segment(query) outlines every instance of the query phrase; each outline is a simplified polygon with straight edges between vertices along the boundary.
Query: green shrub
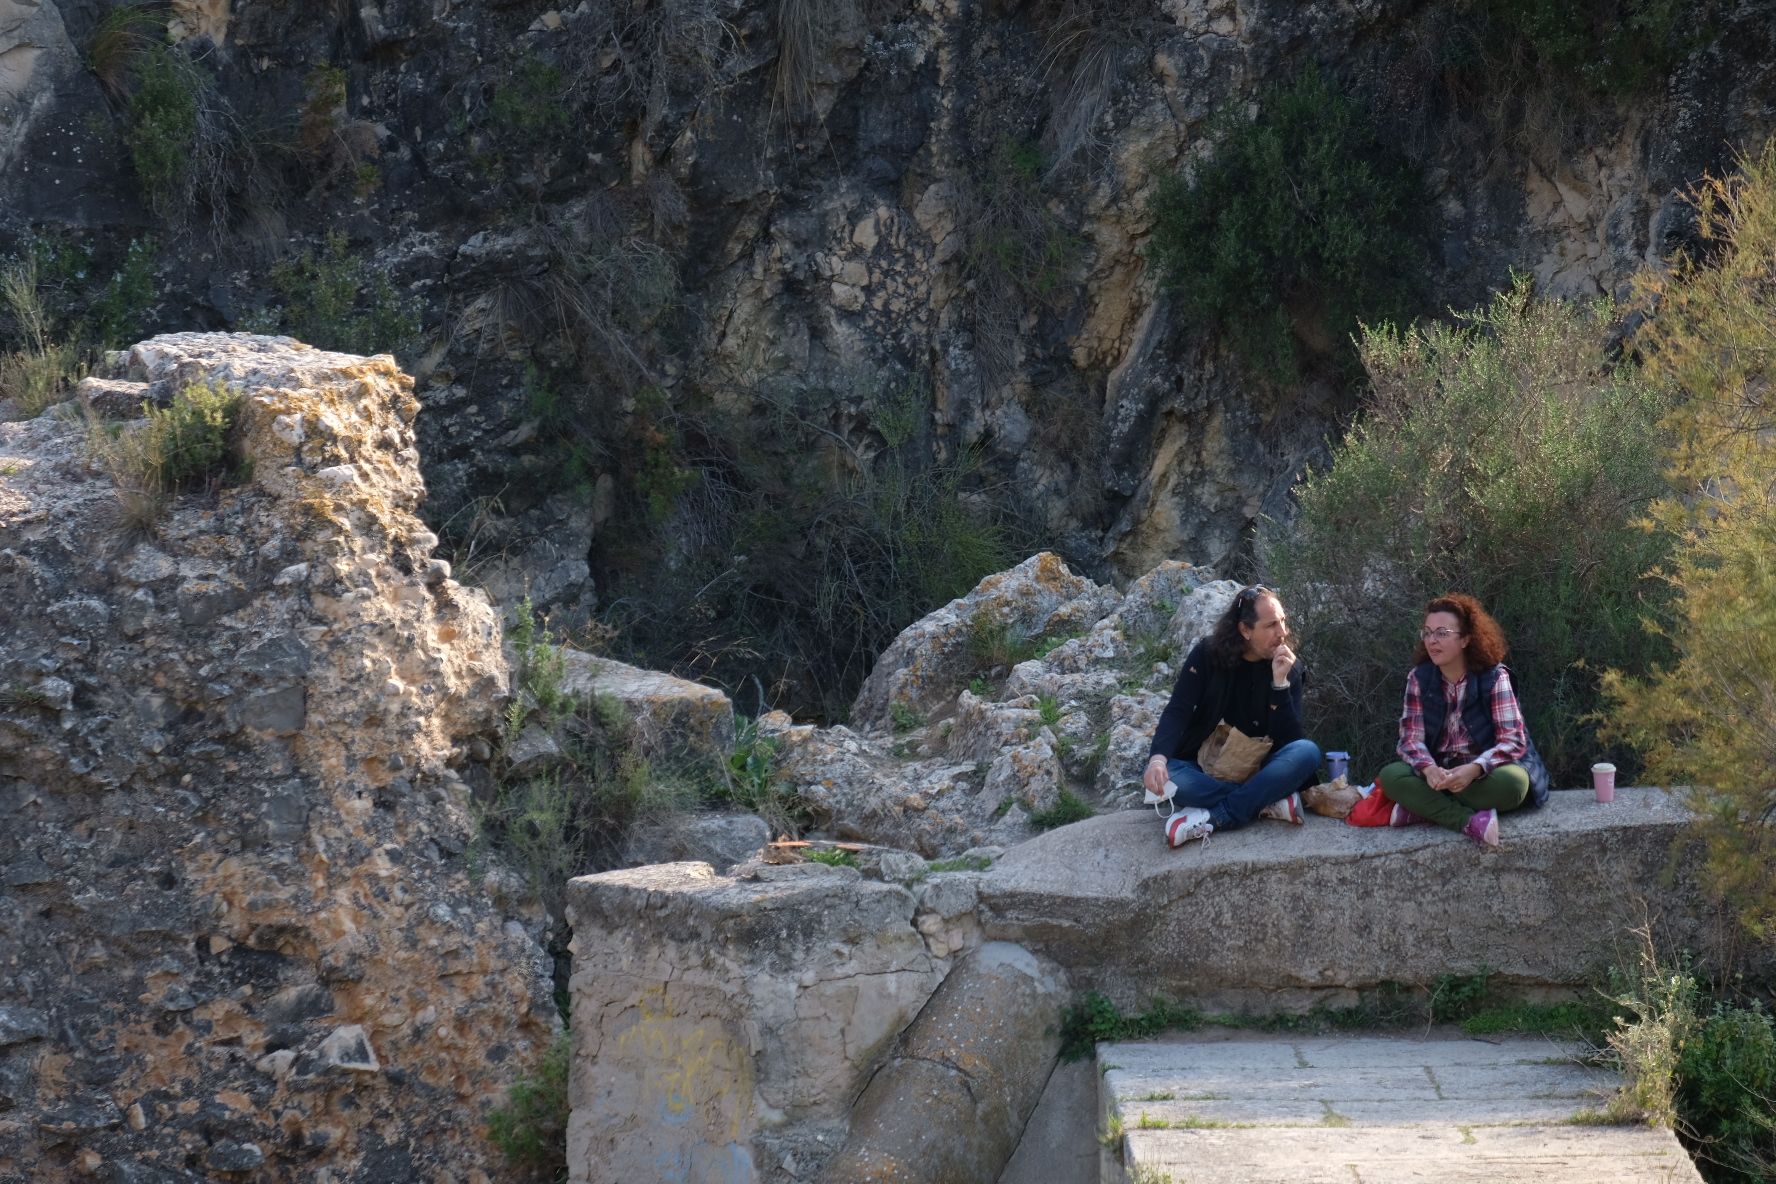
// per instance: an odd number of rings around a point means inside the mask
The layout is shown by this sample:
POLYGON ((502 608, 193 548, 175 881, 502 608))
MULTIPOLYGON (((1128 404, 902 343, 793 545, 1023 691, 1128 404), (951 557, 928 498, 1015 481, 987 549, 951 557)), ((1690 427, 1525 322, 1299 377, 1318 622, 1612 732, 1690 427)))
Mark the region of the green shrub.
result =
POLYGON ((829 866, 840 867, 859 867, 859 862, 854 853, 843 850, 833 849, 810 851, 807 857, 810 861, 829 866))
POLYGON ((848 425, 849 391, 775 389, 725 395, 723 403, 637 412, 633 445, 612 449, 618 488, 626 491, 618 523, 594 541, 595 576, 611 593, 604 617, 639 664, 687 670, 736 690, 756 678, 758 695, 803 716, 840 720, 879 655, 906 624, 972 588, 983 576, 1009 566, 1012 556, 1005 527, 969 502, 976 466, 968 455, 937 461, 926 442, 910 440, 899 450, 852 444, 839 429, 848 425), (675 481, 651 505, 639 495, 653 491, 640 479, 651 448, 685 481, 675 481))
MULTIPOLYGON (((520 872, 529 889, 557 921, 564 916, 566 880, 613 866, 628 832, 639 823, 668 820, 695 809, 700 798, 696 784, 658 772, 644 755, 630 720, 619 703, 607 697, 579 704, 554 717, 521 709, 508 713, 507 727, 547 726, 560 755, 517 772, 504 765, 513 737, 509 733, 490 799, 477 805, 481 839, 520 872)), ((534 689, 542 681, 521 673, 534 689)), ((535 689, 524 692, 524 701, 534 701, 535 689)))
POLYGON ((890 716, 892 728, 895 733, 904 733, 921 727, 925 722, 925 716, 902 702, 896 701, 890 705, 890 716))
POLYGON ((230 472, 231 435, 242 396, 219 383, 191 384, 177 391, 165 409, 144 403, 144 418, 140 423, 96 426, 91 438, 97 454, 120 488, 152 495, 163 495, 226 478, 230 472))
POLYGON ((1064 223, 1051 204, 1044 182, 1044 159, 1037 143, 1003 138, 978 157, 961 179, 958 195, 958 230, 963 242, 963 267, 972 301, 976 353, 989 384, 1007 380, 1016 368, 1023 321, 1029 313, 1063 308, 1075 294, 1074 275, 1084 255, 1084 238, 1064 223))
POLYGON ((1124 1016, 1112 1001, 1095 991, 1068 1007, 1062 1015, 1060 1058, 1069 1062, 1080 1060, 1092 1054, 1097 1043, 1144 1039, 1165 1031, 1190 1031, 1200 1028, 1204 1021, 1200 1011, 1161 999, 1154 1001, 1146 1011, 1134 1016, 1124 1016))
POLYGON ((1569 80, 1596 94, 1625 95, 1643 92, 1661 82, 1688 53, 1713 35, 1710 7, 1667 0, 1486 0, 1471 5, 1484 57, 1495 66, 1507 65, 1506 78, 1569 80))
POLYGON ((525 596, 516 607, 513 624, 509 632, 516 659, 514 670, 515 693, 508 708, 507 740, 515 739, 532 707, 541 714, 544 725, 551 727, 573 707, 572 701, 563 688, 567 662, 559 641, 545 623, 538 622, 531 600, 525 596))
POLYGON ((39 288, 37 259, 31 254, 0 269, 0 309, 11 338, 19 342, 19 350, 0 353, 0 398, 10 399, 21 416, 31 419, 62 398, 68 386, 79 378, 80 367, 77 352, 51 338, 51 324, 39 288))
POLYGON ((153 212, 171 226, 182 229, 200 207, 208 210, 213 235, 226 229, 232 194, 248 186, 257 166, 256 155, 233 113, 208 73, 180 48, 157 44, 134 57, 134 86, 128 97, 128 140, 132 162, 153 212))
POLYGON ((61 345, 52 343, 37 351, 23 351, 0 354, 0 398, 11 399, 19 414, 25 418, 34 418, 51 405, 65 398, 70 387, 82 376, 83 366, 74 352, 61 345))
POLYGON ((1266 523, 1259 549, 1276 585, 1284 588, 1310 670, 1310 710, 1316 734, 1352 752, 1355 768, 1373 770, 1393 757, 1401 695, 1426 600, 1451 589, 1476 594, 1503 625, 1512 646, 1508 661, 1535 740, 1558 783, 1581 784, 1592 760, 1611 755, 1631 778, 1637 763, 1624 745, 1601 746, 1596 731, 1600 671, 1609 666, 1640 672, 1665 651, 1662 641, 1643 632, 1641 620, 1665 612, 1666 589, 1646 573, 1670 551, 1671 535, 1638 524, 1650 499, 1666 489, 1660 470, 1661 417, 1671 404, 1659 386, 1605 356, 1606 310, 1532 299, 1525 280, 1457 327, 1365 331, 1360 352, 1372 383, 1363 410, 1325 472, 1312 473, 1298 486, 1299 512, 1292 524, 1266 523))
POLYGON ((158 295, 154 285, 153 266, 159 244, 152 238, 136 238, 131 241, 120 264, 89 311, 89 332, 100 348, 116 348, 133 344, 143 336, 148 315, 158 295))
POLYGON ((419 338, 420 324, 411 302, 398 294, 386 273, 353 254, 344 233, 328 233, 319 251, 308 250, 271 268, 270 285, 279 297, 277 307, 258 318, 248 318, 243 326, 255 332, 283 332, 319 348, 367 355, 407 351, 419 338))
POLYGON ((728 783, 713 793, 717 801, 724 800, 758 815, 768 823, 773 835, 794 837, 800 834, 809 821, 805 801, 780 775, 780 740, 759 733, 756 720, 742 716, 738 722, 736 746, 728 759, 728 783))
POLYGON ((1763 1006, 1741 1007, 1717 1001, 1712 1010, 1698 1016, 1678 1052, 1674 1103, 1680 1130, 1686 1134, 1706 1178, 1714 1182, 1749 1181, 1766 1184, 1776 1181, 1776 1025, 1763 1006))
POLYGON ((1769 1184, 1776 1176, 1776 1026, 1762 1003, 1744 1004, 1708 995, 1686 962, 1660 957, 1647 930, 1640 930, 1641 954, 1636 970, 1625 977, 1615 1001, 1620 1013, 1608 1038, 1609 1056, 1626 1080, 1604 1115, 1617 1120, 1649 1120, 1674 1127, 1710 1184, 1769 1184))
POLYGON ((17 349, 0 350, 0 398, 11 398, 21 414, 31 418, 62 398, 83 375, 94 349, 116 347, 139 339, 156 295, 152 277, 156 246, 153 238, 132 239, 117 269, 97 292, 88 277, 97 272, 93 251, 84 244, 46 237, 33 240, 26 251, 0 269, 0 342, 16 343, 17 349))
POLYGON ((1767 941, 1776 935, 1776 825, 1776 702, 1768 692, 1776 654, 1776 500, 1769 475, 1776 470, 1776 444, 1769 432, 1768 396, 1776 377, 1776 295, 1776 145, 1774 138, 1732 178, 1709 181, 1697 194, 1701 229, 1711 251, 1706 263, 1680 258, 1668 278, 1649 280, 1657 311, 1634 341, 1653 372, 1673 382, 1689 397, 1666 424, 1675 492, 1653 506, 1654 527, 1681 538, 1676 554, 1659 574, 1676 597, 1674 617, 1665 631, 1674 659, 1642 679, 1631 666, 1611 675, 1609 733, 1644 753, 1652 776, 1666 783, 1692 786, 1689 797, 1707 844, 1709 876, 1750 932, 1767 941))
POLYGON ((508 1090, 506 1100, 488 1115, 488 1134, 491 1142, 504 1156, 508 1166, 528 1174, 531 1178, 553 1182, 566 1180, 566 1131, 570 1113, 568 1086, 571 1058, 571 1037, 564 1031, 549 1047, 534 1072, 519 1078, 508 1090))
POLYGON ((1255 120, 1233 110, 1218 117, 1210 134, 1213 150, 1187 174, 1163 181, 1154 200, 1151 257, 1183 316, 1222 335, 1258 371, 1281 381, 1295 374, 1298 364, 1298 339, 1316 343, 1314 351, 1348 358, 1345 343, 1360 322, 1401 321, 1415 305, 1414 277, 1426 271, 1423 182, 1405 160, 1378 139, 1363 110, 1315 72, 1262 97, 1255 120))
POLYGON ((1044 809, 1030 812, 1028 821, 1033 828, 1042 832, 1093 817, 1094 813, 1090 805, 1070 790, 1061 789, 1054 804, 1044 809))
POLYGON ((182 213, 188 200, 187 171, 198 133, 198 92, 202 82, 193 65, 180 54, 164 51, 143 55, 138 86, 130 100, 132 123, 130 146, 132 162, 157 214, 170 219, 182 213))
POLYGON ((508 152, 514 148, 566 130, 575 117, 566 96, 568 80, 559 68, 541 59, 527 58, 513 69, 506 80, 497 85, 489 110, 496 139, 496 151, 508 152))

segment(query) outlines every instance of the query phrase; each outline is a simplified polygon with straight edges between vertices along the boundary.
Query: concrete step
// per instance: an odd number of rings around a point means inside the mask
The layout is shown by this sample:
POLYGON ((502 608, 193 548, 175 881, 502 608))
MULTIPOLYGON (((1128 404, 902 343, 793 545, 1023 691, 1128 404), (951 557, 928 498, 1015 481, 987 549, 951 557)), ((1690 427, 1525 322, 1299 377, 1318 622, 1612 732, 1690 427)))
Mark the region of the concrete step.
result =
POLYGON ((1223 1030, 1161 1041, 1100 1045, 1100 1117, 1108 1136, 1099 1171, 1103 1184, 1375 1184, 1486 1181, 1492 1184, 1700 1184, 1701 1178, 1670 1131, 1642 1126, 1606 1126, 1587 1123, 1619 1083, 1612 1073, 1577 1063, 1578 1048, 1541 1038, 1474 1039, 1440 1033, 1423 1038, 1368 1036, 1291 1038, 1223 1030))

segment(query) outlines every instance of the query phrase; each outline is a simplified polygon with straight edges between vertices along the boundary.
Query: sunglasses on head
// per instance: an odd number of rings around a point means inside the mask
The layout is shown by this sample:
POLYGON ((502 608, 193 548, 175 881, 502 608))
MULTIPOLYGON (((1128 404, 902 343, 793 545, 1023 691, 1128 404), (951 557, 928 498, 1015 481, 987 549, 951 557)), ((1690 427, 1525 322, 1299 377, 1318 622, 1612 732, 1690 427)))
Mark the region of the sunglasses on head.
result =
POLYGON ((1246 605, 1263 596, 1276 596, 1275 592, 1262 584, 1255 584, 1242 589, 1236 596, 1235 603, 1237 608, 1243 610, 1246 605))

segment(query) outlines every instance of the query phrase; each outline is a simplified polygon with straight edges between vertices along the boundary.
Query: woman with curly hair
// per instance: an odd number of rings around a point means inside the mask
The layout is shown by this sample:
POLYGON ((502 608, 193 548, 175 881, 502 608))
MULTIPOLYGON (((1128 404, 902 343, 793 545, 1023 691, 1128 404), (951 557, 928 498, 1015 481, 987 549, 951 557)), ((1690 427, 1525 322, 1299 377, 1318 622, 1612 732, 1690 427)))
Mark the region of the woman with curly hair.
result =
POLYGON ((1473 596, 1451 593, 1429 601, 1405 692, 1397 750, 1400 759, 1380 772, 1381 788, 1395 805, 1391 826, 1428 821, 1463 833, 1487 849, 1498 846, 1498 814, 1518 808, 1530 794, 1531 775, 1520 763, 1530 747, 1522 713, 1503 660, 1508 648, 1501 628, 1473 596))

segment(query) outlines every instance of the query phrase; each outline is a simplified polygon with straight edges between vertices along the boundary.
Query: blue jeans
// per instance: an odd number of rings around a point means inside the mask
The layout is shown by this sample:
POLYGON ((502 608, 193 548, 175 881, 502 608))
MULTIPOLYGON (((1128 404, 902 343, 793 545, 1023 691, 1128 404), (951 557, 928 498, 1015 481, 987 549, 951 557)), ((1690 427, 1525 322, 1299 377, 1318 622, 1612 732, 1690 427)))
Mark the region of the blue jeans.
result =
POLYGON ((1196 762, 1177 759, 1168 760, 1168 776, 1178 786, 1173 798, 1174 809, 1185 806, 1203 807, 1210 811, 1210 821, 1217 831, 1236 829, 1252 821, 1262 807, 1281 799, 1311 783, 1321 761, 1321 752, 1315 743, 1307 739, 1300 739, 1273 750, 1266 757, 1259 770, 1243 784, 1217 780, 1204 772, 1196 762))

